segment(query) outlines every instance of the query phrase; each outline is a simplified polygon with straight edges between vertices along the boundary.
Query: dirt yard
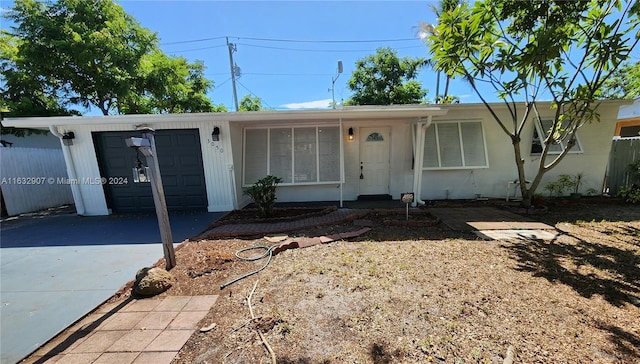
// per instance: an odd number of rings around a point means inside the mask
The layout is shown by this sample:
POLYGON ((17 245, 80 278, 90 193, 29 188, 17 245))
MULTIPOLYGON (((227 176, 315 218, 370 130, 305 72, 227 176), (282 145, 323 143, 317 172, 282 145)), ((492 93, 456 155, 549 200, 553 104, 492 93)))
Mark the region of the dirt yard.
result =
MULTIPOLYGON (((373 225, 373 230, 357 238, 286 251, 274 256, 269 266, 261 272, 221 290, 220 285, 240 275, 261 267, 265 261, 241 262, 233 255, 239 249, 256 245, 273 245, 262 238, 197 241, 186 243, 177 252, 177 267, 171 270, 179 282, 163 295, 221 294, 219 299, 201 325, 217 324, 213 330, 203 333, 196 331, 175 359, 173 363, 269 363, 271 359, 257 332, 262 332, 280 363, 502 363, 509 351, 517 363, 640 363, 640 207, 618 204, 572 202, 568 205, 551 206, 548 213, 535 218, 557 228, 561 235, 556 241, 486 241, 451 231, 444 225, 411 228, 382 225, 387 216, 373 213, 366 217, 373 225), (252 320, 246 299, 257 282, 251 301, 256 320, 252 320)), ((319 236, 361 228, 352 222, 344 225, 318 227, 287 234, 291 236, 319 236)))

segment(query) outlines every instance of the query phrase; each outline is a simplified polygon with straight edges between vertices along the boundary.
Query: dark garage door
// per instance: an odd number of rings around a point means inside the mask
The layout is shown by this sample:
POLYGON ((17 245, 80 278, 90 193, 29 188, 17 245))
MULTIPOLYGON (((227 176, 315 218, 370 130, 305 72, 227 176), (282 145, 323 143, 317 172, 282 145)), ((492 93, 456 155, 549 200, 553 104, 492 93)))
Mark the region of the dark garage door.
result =
MULTIPOLYGON (((155 141, 167 205, 169 211, 206 211, 207 201, 203 166, 199 133, 198 129, 179 129, 177 130, 158 130, 155 134, 155 141)), ((108 206, 115 213, 127 213, 150 212, 155 211, 150 183, 133 183, 132 169, 136 163, 136 150, 126 146, 125 139, 133 136, 140 137, 141 132, 131 131, 129 132, 101 132, 93 134, 100 167, 101 176, 106 178, 108 184, 104 185, 108 206), (121 177, 126 177, 127 183, 120 184, 121 177)), ((145 158, 140 151, 140 159, 146 164, 145 158)))

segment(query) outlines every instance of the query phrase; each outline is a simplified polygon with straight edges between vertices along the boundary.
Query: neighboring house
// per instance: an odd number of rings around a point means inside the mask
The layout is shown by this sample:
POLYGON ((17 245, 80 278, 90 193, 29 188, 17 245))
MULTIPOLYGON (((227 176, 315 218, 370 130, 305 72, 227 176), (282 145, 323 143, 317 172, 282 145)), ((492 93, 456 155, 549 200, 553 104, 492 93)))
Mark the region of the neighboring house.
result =
POLYGON ((61 150, 61 144, 58 138, 49 133, 46 134, 33 134, 26 136, 22 137, 18 137, 14 135, 9 134, 5 135, 0 135, 0 139, 4 142, 8 143, 10 147, 27 148, 33 148, 56 149, 61 150))
POLYGON ((640 97, 635 99, 633 104, 621 106, 618 115, 618 120, 616 124, 615 136, 624 137, 640 137, 640 97))
POLYGON ((17 137, 13 135, 2 135, 0 140, 0 197, 2 208, 2 216, 33 212, 44 209, 74 203, 69 185, 59 184, 58 180, 66 180, 67 176, 65 159, 59 138, 49 133, 45 134, 34 134, 23 137, 17 137), (53 183, 49 183, 49 178, 53 178, 53 183))
POLYGON ((606 188, 608 193, 615 196, 621 187, 630 186, 636 182, 636 178, 631 172, 629 168, 630 165, 640 160, 640 98, 636 98, 633 104, 629 105, 622 105, 619 110, 617 119, 616 128, 613 139, 607 171, 607 183, 606 188))
MULTIPOLYGON (((417 192, 418 200, 445 199, 470 199, 478 196, 505 198, 509 184, 518 177, 510 141, 482 104, 451 104, 444 105, 358 106, 332 110, 319 110, 150 115, 123 115, 103 117, 67 117, 7 119, 5 125, 24 127, 49 127, 60 133, 73 132, 73 145, 66 147, 66 159, 78 212, 85 215, 153 211, 153 201, 149 184, 132 182, 132 169, 143 157, 125 145, 125 138, 140 135, 139 128, 150 127, 156 130, 156 145, 167 203, 170 210, 192 210, 225 211, 243 207, 250 202, 242 189, 269 174, 283 178, 277 192, 278 202, 331 201, 349 201, 368 196, 398 199, 403 192, 417 192), (106 184, 94 183, 105 177, 106 184)), ((579 142, 560 164, 545 177, 541 186, 561 174, 583 173, 582 188, 601 190, 619 106, 623 101, 604 101, 600 107, 601 121, 585 125, 578 133, 579 142)), ((538 105, 543 117, 541 125, 530 123, 522 135, 523 151, 528 176, 534 176, 540 152, 539 136, 544 134, 553 111, 545 103, 538 105)), ((506 116, 509 110, 495 103, 498 114, 506 116)), ((563 146, 561 142, 551 153, 558 153, 563 146)))

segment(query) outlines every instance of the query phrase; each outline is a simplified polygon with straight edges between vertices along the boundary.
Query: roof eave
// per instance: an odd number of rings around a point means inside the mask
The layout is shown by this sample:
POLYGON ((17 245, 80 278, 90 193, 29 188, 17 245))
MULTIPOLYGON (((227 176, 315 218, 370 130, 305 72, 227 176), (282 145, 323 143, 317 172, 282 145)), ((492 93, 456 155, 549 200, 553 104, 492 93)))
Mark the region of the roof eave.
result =
POLYGON ((348 120, 361 119, 405 119, 422 118, 430 116, 441 116, 446 114, 448 110, 437 107, 428 107, 416 105, 410 106, 384 106, 362 107, 347 107, 343 109, 319 110, 299 110, 240 112, 209 113, 169 114, 141 114, 79 117, 75 116, 15 118, 8 118, 3 120, 3 126, 32 128, 54 126, 90 125, 105 124, 159 124, 180 121, 204 121, 213 122, 218 121, 241 122, 264 121, 301 120, 333 120, 344 119, 348 120))

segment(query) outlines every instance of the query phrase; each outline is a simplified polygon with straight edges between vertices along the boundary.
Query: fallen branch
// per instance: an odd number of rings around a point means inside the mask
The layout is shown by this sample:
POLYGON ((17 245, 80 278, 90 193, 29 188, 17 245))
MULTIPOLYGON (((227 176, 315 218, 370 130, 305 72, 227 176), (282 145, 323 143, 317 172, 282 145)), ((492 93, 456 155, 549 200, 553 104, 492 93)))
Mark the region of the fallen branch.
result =
MULTIPOLYGON (((255 328, 258 333, 263 343, 270 355, 272 364, 277 364, 275 354, 268 342, 267 342, 259 328, 255 328)), ((258 282, 259 281, 256 281, 251 292, 250 293, 247 298, 247 302, 252 320, 256 319, 253 311, 251 302, 251 298, 256 289, 258 282)))

